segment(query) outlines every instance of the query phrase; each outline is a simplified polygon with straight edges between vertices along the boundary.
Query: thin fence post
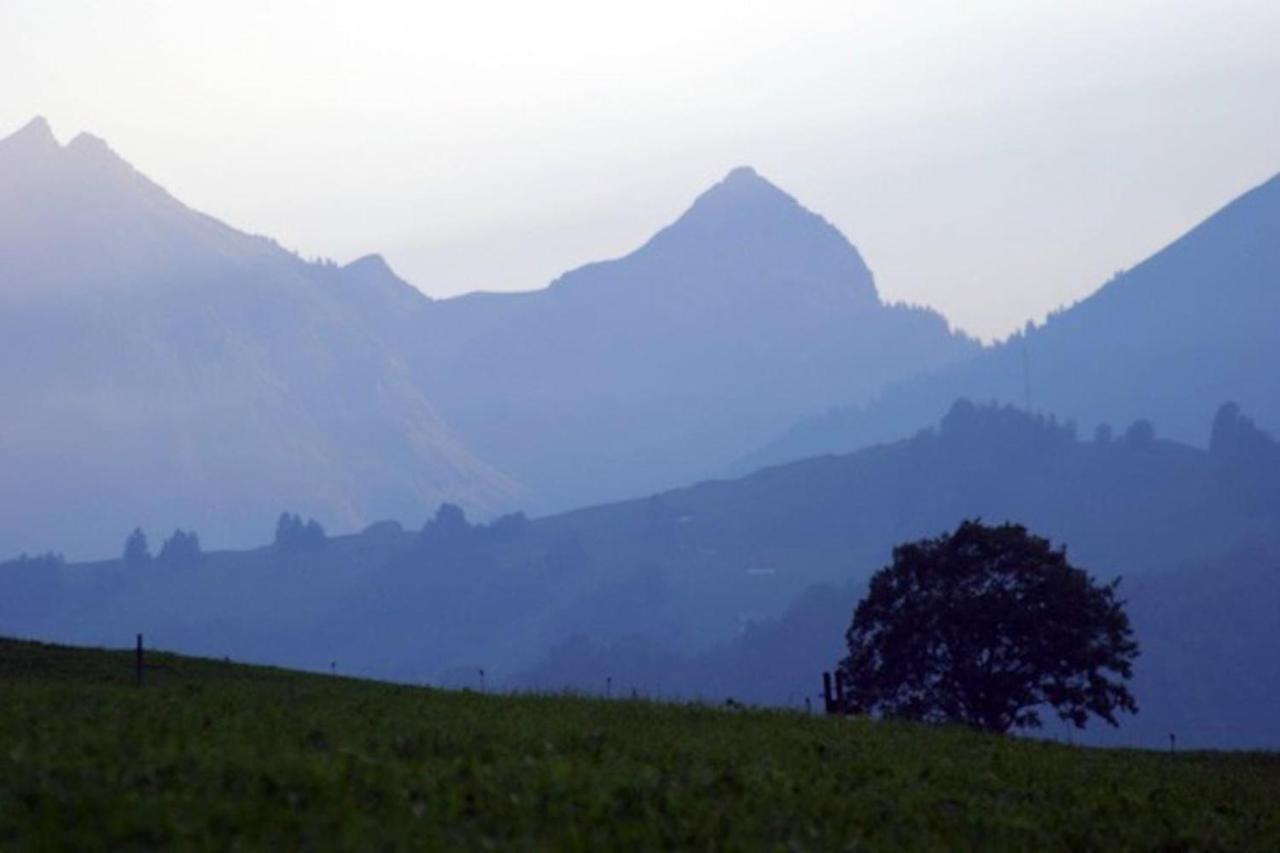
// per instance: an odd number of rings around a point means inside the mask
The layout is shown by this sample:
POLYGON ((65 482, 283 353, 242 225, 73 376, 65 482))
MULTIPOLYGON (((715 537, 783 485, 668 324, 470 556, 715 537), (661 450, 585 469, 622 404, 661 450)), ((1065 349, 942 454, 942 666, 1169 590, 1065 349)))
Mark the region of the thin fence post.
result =
POLYGON ((135 678, 136 686, 141 687, 143 683, 144 661, 143 633, 138 633, 136 637, 135 660, 135 678))

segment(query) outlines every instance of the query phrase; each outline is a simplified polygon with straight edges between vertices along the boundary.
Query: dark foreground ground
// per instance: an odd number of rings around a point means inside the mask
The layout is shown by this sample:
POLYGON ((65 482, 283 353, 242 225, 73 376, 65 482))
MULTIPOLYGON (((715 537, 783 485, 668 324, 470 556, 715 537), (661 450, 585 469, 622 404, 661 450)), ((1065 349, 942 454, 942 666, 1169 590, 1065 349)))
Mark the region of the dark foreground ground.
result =
POLYGON ((0 641, 0 849, 200 848, 614 848, 938 849, 1280 849, 1280 755, 1099 750, 922 727, 836 720, 787 713, 554 697, 512 697, 436 691, 164 655, 151 655, 143 688, 133 686, 133 654, 0 641))

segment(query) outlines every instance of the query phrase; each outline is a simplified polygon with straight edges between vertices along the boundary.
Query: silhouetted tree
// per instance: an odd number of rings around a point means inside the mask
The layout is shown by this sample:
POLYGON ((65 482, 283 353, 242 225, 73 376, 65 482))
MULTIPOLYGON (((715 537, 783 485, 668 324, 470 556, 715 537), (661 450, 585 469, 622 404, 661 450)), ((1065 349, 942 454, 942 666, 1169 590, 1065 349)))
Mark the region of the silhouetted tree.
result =
POLYGON ((1114 725, 1116 711, 1136 712, 1136 703, 1122 682, 1132 676, 1132 663, 1138 652, 1122 602, 1116 599, 1117 581, 1100 586, 1084 571, 1069 565, 1064 552, 1017 524, 989 526, 966 520, 953 533, 895 547, 892 564, 876 573, 846 635, 849 654, 839 666, 850 711, 932 722, 959 723, 996 732, 1042 724, 1038 709, 1048 705, 1062 718, 1082 728, 1090 712, 1114 725))
POLYGON ((939 425, 939 436, 942 442, 957 452, 971 457, 997 446, 1006 459, 1012 455, 1037 455, 1067 446, 1076 441, 1076 427, 1074 423, 1059 424, 1055 417, 1031 414, 1007 405, 1003 406, 994 403, 978 405, 963 397, 955 401, 939 425))
POLYGON ((420 534, 421 544, 427 548, 447 550, 466 542, 472 531, 472 527, 467 520, 464 511, 453 503, 445 502, 440 504, 433 518, 427 521, 420 534))
POLYGON ((146 535, 140 528, 135 528, 133 532, 127 537, 123 551, 122 559, 126 566, 133 568, 145 567, 151 563, 152 557, 146 535))
POLYGON ((287 548, 297 537, 301 533, 302 523, 300 517, 286 511, 281 513, 277 521, 273 543, 276 548, 287 548))
POLYGON ((1155 429, 1151 421, 1144 419, 1137 419, 1127 429, 1124 435, 1124 440, 1130 447, 1146 447, 1153 443, 1155 438, 1155 429))
POLYGON ((1106 423, 1101 423, 1096 428, 1094 432, 1094 442, 1101 445, 1107 445, 1111 443, 1113 439, 1113 431, 1111 425, 1106 423))
POLYGON ((1234 403, 1225 403, 1217 410, 1212 426, 1210 440, 1210 449, 1216 456, 1237 461, 1260 461, 1276 455, 1277 443, 1268 433, 1258 427, 1252 419, 1242 413, 1238 405, 1234 403))
POLYGON ((326 534, 322 526, 312 518, 304 523, 299 515, 285 512, 278 518, 273 545, 276 549, 288 553, 302 553, 316 550, 322 547, 326 540, 326 534))
POLYGON ((187 532, 177 529, 169 538, 165 540, 156 558, 156 562, 162 565, 176 567, 189 567, 198 564, 203 557, 198 536, 194 531, 187 532))
POLYGON ((458 505, 444 501, 438 508, 432 522, 435 527, 440 530, 455 532, 461 532, 470 529, 465 513, 458 505))

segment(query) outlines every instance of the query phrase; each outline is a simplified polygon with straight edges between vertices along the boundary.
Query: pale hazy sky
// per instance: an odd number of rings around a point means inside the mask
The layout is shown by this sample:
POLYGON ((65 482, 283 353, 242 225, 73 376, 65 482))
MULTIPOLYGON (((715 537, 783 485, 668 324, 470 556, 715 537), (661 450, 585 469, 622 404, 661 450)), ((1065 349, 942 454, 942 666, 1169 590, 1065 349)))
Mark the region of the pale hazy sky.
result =
POLYGON ((625 253, 681 212, 696 194, 737 164, 750 164, 841 228, 864 254, 885 297, 933 305, 965 329, 990 338, 1089 293, 1118 269, 1131 266, 1240 192, 1280 171, 1280 2, 1269 0, 1198 2, 803 2, 404 2, 319 3, 0 0, 0 135, 43 113, 63 140, 89 129, 188 204, 250 231, 269 234, 302 254, 343 260, 381 251, 401 274, 433 296, 478 289, 530 289, 581 263, 625 253))

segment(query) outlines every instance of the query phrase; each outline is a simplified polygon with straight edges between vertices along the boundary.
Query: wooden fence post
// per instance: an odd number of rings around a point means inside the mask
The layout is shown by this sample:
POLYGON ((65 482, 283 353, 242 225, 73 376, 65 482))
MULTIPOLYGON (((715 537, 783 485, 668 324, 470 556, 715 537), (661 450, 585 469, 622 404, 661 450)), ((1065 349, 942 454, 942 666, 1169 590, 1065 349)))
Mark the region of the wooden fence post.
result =
POLYGON ((143 683, 144 659, 143 634, 139 633, 136 638, 135 661, 135 676, 136 686, 141 687, 143 683))

